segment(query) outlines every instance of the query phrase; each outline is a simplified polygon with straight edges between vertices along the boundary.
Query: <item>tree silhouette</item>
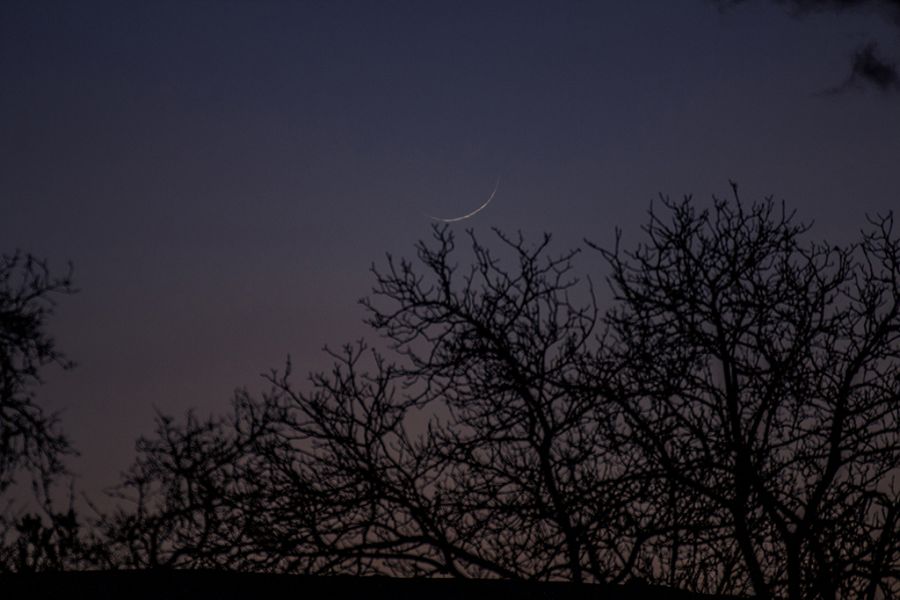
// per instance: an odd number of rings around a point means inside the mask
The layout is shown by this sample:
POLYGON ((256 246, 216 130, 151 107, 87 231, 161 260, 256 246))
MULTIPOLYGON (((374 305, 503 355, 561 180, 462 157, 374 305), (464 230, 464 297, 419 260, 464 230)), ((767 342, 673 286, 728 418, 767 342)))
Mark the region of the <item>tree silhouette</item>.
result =
POLYGON ((53 340, 45 331, 47 317, 53 312, 54 295, 73 293, 70 276, 55 277, 50 275, 47 263, 30 255, 18 253, 0 256, 0 495, 10 487, 20 469, 29 470, 39 477, 52 476, 62 469, 60 458, 71 451, 71 445, 58 429, 55 415, 47 414, 34 400, 33 387, 40 383, 40 370, 52 362, 67 367, 72 365, 56 348, 53 340))
POLYGON ((130 565, 216 565, 269 570, 463 576, 618 581, 631 574, 642 541, 653 535, 652 523, 624 511, 650 490, 632 457, 617 455, 610 449, 616 406, 597 396, 594 385, 597 309, 590 285, 572 277, 573 251, 555 258, 548 255, 549 236, 535 246, 497 234, 511 268, 471 237, 472 266, 463 273, 453 266, 454 238, 448 228, 435 228, 433 245, 418 245, 419 273, 411 262, 388 259, 384 272, 373 268, 377 283, 372 296, 365 301, 371 326, 384 336, 397 360, 392 362, 360 343, 332 353, 336 363, 332 372, 312 375, 310 391, 295 391, 287 372, 270 374, 271 392, 258 402, 239 393, 231 417, 202 422, 191 416, 183 426, 162 416, 156 438, 140 442, 141 455, 119 493, 135 504, 111 518, 109 528, 130 565))
POLYGON ((634 250, 596 248, 610 269, 611 308, 601 312, 590 280, 574 277, 579 250, 553 255, 547 235, 536 244, 495 231, 497 246, 491 251, 470 232, 466 251, 458 250, 451 228, 435 227, 431 241, 418 243, 416 261, 388 259, 374 270, 374 292, 363 301, 370 325, 386 344, 381 353, 360 342, 332 352, 334 367, 297 389, 288 368, 268 375, 270 390, 257 398, 241 390, 226 417, 178 421, 160 415, 155 436, 140 440, 138 459, 117 492, 124 503, 103 523, 115 564, 131 566, 220 567, 260 571, 480 577, 620 583, 635 578, 693 591, 793 598, 886 597, 899 593, 900 542, 898 494, 892 483, 900 464, 900 303, 900 241, 893 237, 891 216, 874 218, 858 242, 840 246, 806 242, 809 228, 771 199, 746 207, 741 201, 736 197, 700 211, 692 200, 662 202, 643 230, 647 239, 634 250))
POLYGON ((284 409, 272 398, 254 399, 240 391, 233 400, 233 413, 226 417, 201 420, 190 412, 182 425, 163 415, 158 416, 155 437, 139 439, 137 444, 138 458, 111 495, 124 505, 102 516, 96 526, 106 553, 99 556, 99 566, 117 568, 224 568, 271 571, 270 566, 286 553, 288 541, 277 541, 276 532, 256 528, 269 517, 267 512, 276 508, 275 500, 289 502, 302 513, 302 497, 278 498, 274 480, 269 479, 274 469, 272 448, 284 440, 260 439, 283 433, 284 409))
POLYGON ((644 232, 649 240, 630 253, 617 248, 602 253, 613 269, 610 281, 618 302, 607 318, 617 343, 611 346, 622 366, 613 394, 627 416, 628 441, 652 463, 664 469, 680 504, 703 507, 692 526, 681 532, 682 551, 672 559, 674 568, 690 570, 698 550, 715 558, 720 570, 729 564, 737 589, 765 598, 897 597, 900 560, 897 475, 900 459, 900 243, 893 235, 891 216, 870 219, 870 229, 858 242, 841 247, 802 241, 808 228, 771 200, 746 208, 737 200, 716 202, 712 210, 697 211, 689 201, 662 203, 669 221, 654 213, 644 232))
MULTIPOLYGON (((0 570, 25 570, 60 569, 73 557, 79 526, 72 508, 60 513, 55 510, 49 492, 51 486, 66 472, 62 459, 75 451, 59 428, 56 415, 46 412, 35 400, 34 388, 41 383, 41 370, 53 363, 68 369, 72 364, 56 347, 53 339, 46 331, 46 320, 52 313, 57 295, 74 293, 70 272, 62 276, 52 276, 45 261, 28 254, 18 252, 0 256, 0 500, 3 504, 0 516, 0 570), (21 475, 28 476, 42 515, 26 512, 12 496, 21 475)), ((15 498, 22 501, 27 495, 16 491, 15 498)))

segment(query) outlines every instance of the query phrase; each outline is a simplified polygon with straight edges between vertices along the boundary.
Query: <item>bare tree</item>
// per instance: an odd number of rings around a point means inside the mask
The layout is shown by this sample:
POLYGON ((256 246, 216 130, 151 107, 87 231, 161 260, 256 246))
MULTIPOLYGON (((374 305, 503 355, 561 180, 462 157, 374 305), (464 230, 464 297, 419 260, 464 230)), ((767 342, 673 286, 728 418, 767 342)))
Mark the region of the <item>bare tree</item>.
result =
POLYGON ((897 477, 900 458, 900 241, 893 234, 891 216, 874 218, 859 242, 841 247, 804 241, 808 228, 770 199, 747 208, 738 200, 736 188, 734 201, 717 200, 711 210, 697 210, 689 198, 679 203, 663 200, 662 214, 653 211, 645 230, 647 241, 629 253, 617 247, 602 252, 611 267, 616 306, 608 315, 615 341, 609 347, 623 367, 611 396, 620 400, 631 445, 664 470, 674 492, 688 506, 704 506, 691 526, 680 531, 681 540, 670 566, 686 584, 695 575, 699 551, 707 577, 727 578, 736 591, 751 592, 762 598, 895 598, 900 592, 900 539, 897 477))
POLYGON ((254 562, 263 558, 254 554, 264 549, 258 537, 264 533, 248 530, 250 522, 267 517, 256 512, 273 509, 266 497, 257 496, 273 484, 265 478, 270 467, 261 460, 262 438, 270 435, 278 423, 284 420, 282 410, 269 400, 254 400, 244 391, 235 394, 232 414, 219 418, 200 419, 190 412, 182 424, 162 415, 157 416, 156 436, 140 438, 137 443, 138 458, 111 495, 121 501, 119 509, 104 514, 97 525, 108 552, 100 558, 103 566, 134 568, 217 568, 252 569, 254 562))
MULTIPOLYGON (((470 236, 471 267, 462 271, 455 266, 455 239, 448 228, 435 228, 433 244, 418 245, 418 264, 389 257, 384 270, 373 268, 377 284, 365 302, 371 326, 387 341, 393 362, 359 343, 334 353, 333 372, 313 375, 309 391, 296 391, 286 372, 269 376, 274 390, 261 401, 241 403, 226 423, 189 421, 183 429, 166 420, 156 442, 141 442, 142 456, 122 491, 136 501, 138 509, 120 513, 111 531, 122 541, 123 523, 137 523, 138 537, 147 537, 147 524, 166 523, 166 561, 195 561, 210 554, 214 538, 225 540, 240 556, 236 563, 218 553, 216 559, 243 568, 298 571, 470 576, 587 581, 621 581, 632 574, 643 543, 657 535, 655 515, 630 508, 656 491, 636 457, 615 452, 616 406, 596 394, 598 311, 590 284, 572 276, 574 252, 550 257, 548 236, 535 246, 497 233, 504 261, 470 236), (183 507, 213 473, 220 473, 193 504, 183 507), (201 514, 187 526, 176 520, 201 514), (229 515, 226 520, 214 516, 220 508, 229 515)), ((153 565, 159 542, 141 542, 136 563, 153 565)))
POLYGON ((67 369, 73 365, 56 347, 53 339, 46 331, 47 319, 52 314, 56 296, 75 292, 71 282, 71 265, 66 275, 52 276, 46 262, 28 254, 17 252, 0 256, 0 503, 0 570, 21 570, 59 569, 74 556, 79 525, 72 508, 61 512, 56 510, 49 494, 50 488, 65 472, 63 457, 75 453, 69 441, 59 429, 57 416, 48 412, 35 400, 35 387, 41 383, 41 371, 52 363, 67 369), (16 487, 24 474, 28 477, 38 506, 26 506, 27 488, 16 487))
POLYGON ((30 471, 39 478, 55 474, 62 470, 61 457, 73 450, 68 441, 58 429, 56 415, 48 414, 34 399, 34 387, 41 382, 40 370, 53 362, 66 368, 72 365, 56 348, 54 341, 45 330, 47 317, 52 313, 55 295, 72 293, 73 289, 69 275, 58 277, 51 275, 45 262, 30 255, 18 253, 0 256, 0 494, 7 490, 21 468, 30 471))
POLYGON ((736 197, 700 211, 689 198, 651 211, 645 242, 628 252, 620 244, 599 251, 611 269, 612 308, 601 313, 591 283, 573 275, 577 251, 552 256, 547 236, 534 245, 498 232, 493 252, 469 233, 468 255, 456 248, 450 228, 435 227, 431 242, 418 244, 416 261, 387 259, 367 300, 368 322, 386 344, 380 353, 361 342, 332 353, 334 367, 297 389, 288 369, 268 375, 271 390, 257 399, 242 391, 225 419, 159 419, 157 436, 140 441, 140 456, 119 492, 131 502, 106 520, 106 533, 120 561, 132 566, 215 566, 264 571, 478 577, 618 583, 635 578, 698 592, 754 594, 762 598, 883 598, 900 594, 900 497, 894 483, 900 462, 900 242, 893 236, 891 216, 873 218, 859 242, 840 247, 805 241, 810 229, 770 199, 747 207, 736 197))

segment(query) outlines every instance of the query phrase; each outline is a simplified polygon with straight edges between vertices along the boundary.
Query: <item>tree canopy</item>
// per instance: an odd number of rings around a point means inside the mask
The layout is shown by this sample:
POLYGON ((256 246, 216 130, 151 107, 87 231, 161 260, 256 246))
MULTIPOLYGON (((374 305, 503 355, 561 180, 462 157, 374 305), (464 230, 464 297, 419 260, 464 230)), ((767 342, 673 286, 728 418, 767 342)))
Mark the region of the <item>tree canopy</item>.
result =
POLYGON ((0 256, 0 495, 14 483, 17 474, 27 470, 38 480, 59 473, 62 468, 61 457, 72 451, 71 445, 58 428, 56 416, 48 413, 34 400, 34 389, 41 381, 41 370, 53 362, 66 368, 72 365, 56 347, 54 339, 46 332, 46 320, 52 313, 56 295, 73 293, 70 275, 52 276, 46 262, 31 255, 18 252, 0 256))
MULTIPOLYGON (((870 217, 856 242, 837 245, 811 240, 811 227, 773 199, 747 204, 735 196, 707 204, 663 198, 651 209, 639 244, 627 248, 619 231, 611 248, 588 242, 575 250, 555 251, 549 234, 535 241, 494 230, 491 245, 469 231, 462 246, 449 226, 437 226, 409 260, 389 256, 372 268, 374 288, 362 302, 378 342, 361 341, 329 351, 334 367, 297 384, 290 364, 267 375, 267 393, 236 392, 229 413, 211 417, 158 415, 156 433, 138 440, 138 457, 115 492, 116 508, 101 515, 86 539, 71 512, 48 530, 32 519, 20 522, 21 541, 50 551, 40 564, 141 568, 216 568, 281 573, 477 577, 618 584, 636 579, 696 592, 750 594, 762 598, 882 598, 900 595, 900 308, 900 247, 891 215, 870 217), (605 266, 606 287, 596 288, 591 276, 598 263, 605 266)), ((18 402, 39 417, 36 429, 4 437, 5 467, 52 465, 69 447, 26 393, 41 364, 62 359, 42 330, 44 308, 28 303, 69 288, 67 280, 49 279, 40 263, 26 262, 24 283, 4 291, 4 410, 18 402), (19 330, 28 344, 9 344, 19 330)))
POLYGON ((700 209, 693 200, 662 200, 650 213, 643 242, 632 249, 595 246, 555 253, 548 235, 534 243, 496 230, 492 249, 471 232, 462 251, 451 228, 435 226, 431 240, 416 245, 416 260, 388 258, 373 269, 375 287, 363 303, 383 346, 376 350, 361 342, 332 352, 335 367, 297 388, 289 368, 269 374, 270 391, 258 398, 239 391, 230 415, 212 419, 159 417, 157 435, 140 441, 140 456, 118 492, 128 502, 106 520, 107 534, 128 566, 218 566, 263 571, 487 577, 617 583, 637 578, 695 591, 792 598, 881 597, 898 594, 900 500, 894 482, 900 460, 900 248, 890 216, 871 218, 859 241, 841 246, 808 240, 810 228, 771 198, 748 206, 735 196, 700 209), (606 263, 611 306, 603 311, 590 277, 577 277, 576 260, 606 263))
POLYGON ((75 554, 78 524, 73 510, 56 511, 50 489, 67 471, 64 459, 74 453, 74 448, 59 426, 57 415, 47 411, 35 398, 35 389, 40 384, 43 370, 52 364, 68 369, 72 364, 56 346, 55 339, 47 332, 47 320, 52 315, 57 296, 74 293, 70 267, 65 275, 53 275, 45 260, 20 251, 0 256, 0 571, 60 568, 75 554), (25 502, 30 496, 37 504, 25 502))

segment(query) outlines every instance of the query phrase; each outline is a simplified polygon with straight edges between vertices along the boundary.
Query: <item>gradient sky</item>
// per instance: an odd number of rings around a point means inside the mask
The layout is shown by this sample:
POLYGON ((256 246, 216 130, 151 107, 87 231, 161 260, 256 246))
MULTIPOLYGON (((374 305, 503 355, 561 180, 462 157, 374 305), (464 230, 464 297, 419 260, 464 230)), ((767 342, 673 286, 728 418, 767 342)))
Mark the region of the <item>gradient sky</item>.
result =
MULTIPOLYGON (((496 198, 480 215, 454 226, 486 235, 491 225, 533 237, 550 231, 560 251, 586 238, 608 244, 617 225, 635 242, 651 201, 659 194, 728 195, 728 179, 738 180, 745 201, 772 194, 816 224, 815 235, 847 241, 864 224, 864 214, 900 207, 900 95, 864 89, 829 95, 820 93, 845 79, 853 52, 871 37, 896 56, 900 46, 897 26, 876 14, 820 14, 791 19, 778 5, 761 0, 722 13, 706 0, 611 2, 351 2, 251 1, 55 2, 3 0, 0 9, 0 252, 18 248, 46 258, 61 271, 72 260, 79 294, 61 299, 49 330, 78 367, 70 372, 49 371, 37 399, 56 411, 83 455, 71 465, 91 495, 113 482, 132 459, 134 438, 153 429, 154 407, 177 415, 194 406, 202 413, 226 411, 234 387, 263 388, 259 374, 281 365, 289 353, 299 374, 329 365, 320 348, 368 336, 357 300, 371 288, 370 264, 388 252, 411 257, 414 242, 429 235, 429 214, 456 216, 481 205, 501 177, 496 198)), ((582 259, 580 272, 602 279, 602 264, 582 259)))

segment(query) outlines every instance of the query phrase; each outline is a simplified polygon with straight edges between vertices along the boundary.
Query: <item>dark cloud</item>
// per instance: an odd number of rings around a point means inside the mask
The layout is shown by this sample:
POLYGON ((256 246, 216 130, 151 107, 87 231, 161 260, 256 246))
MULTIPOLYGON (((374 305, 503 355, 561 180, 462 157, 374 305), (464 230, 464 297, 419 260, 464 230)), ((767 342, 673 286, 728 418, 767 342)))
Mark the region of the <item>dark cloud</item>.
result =
POLYGON ((896 64, 887 62, 877 54, 878 50, 877 44, 871 42, 855 53, 850 80, 854 79, 866 81, 885 91, 900 89, 900 77, 897 70, 896 64))
POLYGON ((847 79, 839 85, 825 90, 824 94, 834 94, 861 88, 865 86, 873 86, 884 92, 900 91, 900 75, 895 64, 880 57, 877 43, 869 42, 853 54, 851 72, 847 79))
MULTIPOLYGON (((900 75, 894 62, 883 57, 879 52, 877 43, 870 41, 854 53, 849 77, 841 84, 825 92, 831 93, 871 86, 885 92, 900 92, 900 75)), ((900 0, 772 0, 776 3, 787 7, 788 11, 796 17, 811 13, 859 11, 872 11, 880 14, 889 20, 900 30, 900 0)), ((721 9, 745 3, 750 0, 713 0, 721 9)))

